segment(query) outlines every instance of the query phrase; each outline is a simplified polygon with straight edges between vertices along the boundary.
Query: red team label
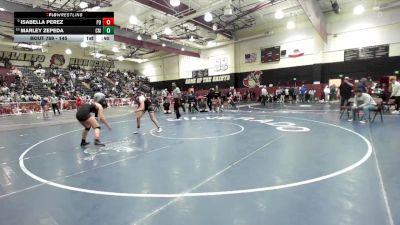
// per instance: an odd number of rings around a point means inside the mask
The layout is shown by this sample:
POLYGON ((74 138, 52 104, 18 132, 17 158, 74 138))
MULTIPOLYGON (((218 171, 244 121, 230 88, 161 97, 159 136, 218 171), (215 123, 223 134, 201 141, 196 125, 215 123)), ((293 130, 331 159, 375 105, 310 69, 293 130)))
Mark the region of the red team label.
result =
POLYGON ((114 26, 114 18, 103 18, 103 26, 114 26))

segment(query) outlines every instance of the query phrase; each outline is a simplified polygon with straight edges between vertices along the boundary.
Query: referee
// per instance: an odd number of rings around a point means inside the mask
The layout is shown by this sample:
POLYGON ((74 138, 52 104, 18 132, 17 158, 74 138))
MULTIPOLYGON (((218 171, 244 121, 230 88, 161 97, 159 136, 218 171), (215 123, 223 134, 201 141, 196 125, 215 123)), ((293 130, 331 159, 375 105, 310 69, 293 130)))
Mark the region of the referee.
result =
POLYGON ((173 92, 174 106, 174 110, 176 115, 176 119, 178 119, 182 116, 181 115, 179 111, 179 108, 181 104, 181 99, 182 97, 180 89, 175 85, 177 84, 173 82, 172 85, 173 92))

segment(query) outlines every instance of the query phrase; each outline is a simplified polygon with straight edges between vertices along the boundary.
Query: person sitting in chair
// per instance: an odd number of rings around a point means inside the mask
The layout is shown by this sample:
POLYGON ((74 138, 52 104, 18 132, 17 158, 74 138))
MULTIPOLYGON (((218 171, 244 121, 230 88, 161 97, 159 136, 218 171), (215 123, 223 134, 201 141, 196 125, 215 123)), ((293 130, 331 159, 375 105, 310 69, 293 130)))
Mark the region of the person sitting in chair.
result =
POLYGON ((364 123, 362 124, 368 123, 369 118, 370 110, 375 109, 376 109, 376 105, 377 105, 373 98, 368 94, 367 93, 363 93, 363 89, 357 89, 355 95, 354 102, 352 108, 352 113, 353 117, 349 120, 350 122, 355 120, 357 111, 362 110, 363 112, 363 119, 360 119, 360 123, 364 123))

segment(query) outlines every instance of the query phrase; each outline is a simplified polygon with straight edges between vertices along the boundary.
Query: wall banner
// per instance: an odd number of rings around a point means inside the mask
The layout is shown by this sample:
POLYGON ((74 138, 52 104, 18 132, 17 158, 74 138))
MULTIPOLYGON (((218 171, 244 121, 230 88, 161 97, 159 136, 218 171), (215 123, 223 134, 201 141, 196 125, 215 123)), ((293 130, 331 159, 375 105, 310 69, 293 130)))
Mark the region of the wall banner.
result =
POLYGON ((70 58, 69 65, 80 66, 84 66, 101 67, 110 68, 114 68, 114 63, 115 62, 111 61, 93 60, 77 58, 70 58))
POLYGON ((18 61, 39 62, 44 62, 46 57, 44 56, 46 55, 42 55, 27 53, 14 52, 4 51, 0 51, 0 59, 6 59, 18 61))
POLYGON ((208 83, 212 83, 221 82, 230 81, 231 76, 229 75, 224 75, 220 76, 212 76, 208 77, 196 78, 187 79, 185 80, 185 84, 197 84, 208 83))

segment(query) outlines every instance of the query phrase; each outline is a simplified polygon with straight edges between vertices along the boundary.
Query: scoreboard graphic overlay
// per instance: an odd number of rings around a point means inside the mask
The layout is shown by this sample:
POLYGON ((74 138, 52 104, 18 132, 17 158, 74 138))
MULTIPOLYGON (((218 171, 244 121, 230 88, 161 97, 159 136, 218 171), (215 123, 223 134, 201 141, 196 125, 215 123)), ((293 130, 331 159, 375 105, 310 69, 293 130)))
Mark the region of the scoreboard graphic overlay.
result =
POLYGON ((89 42, 112 41, 114 40, 114 12, 14 12, 14 41, 17 42, 89 42))

